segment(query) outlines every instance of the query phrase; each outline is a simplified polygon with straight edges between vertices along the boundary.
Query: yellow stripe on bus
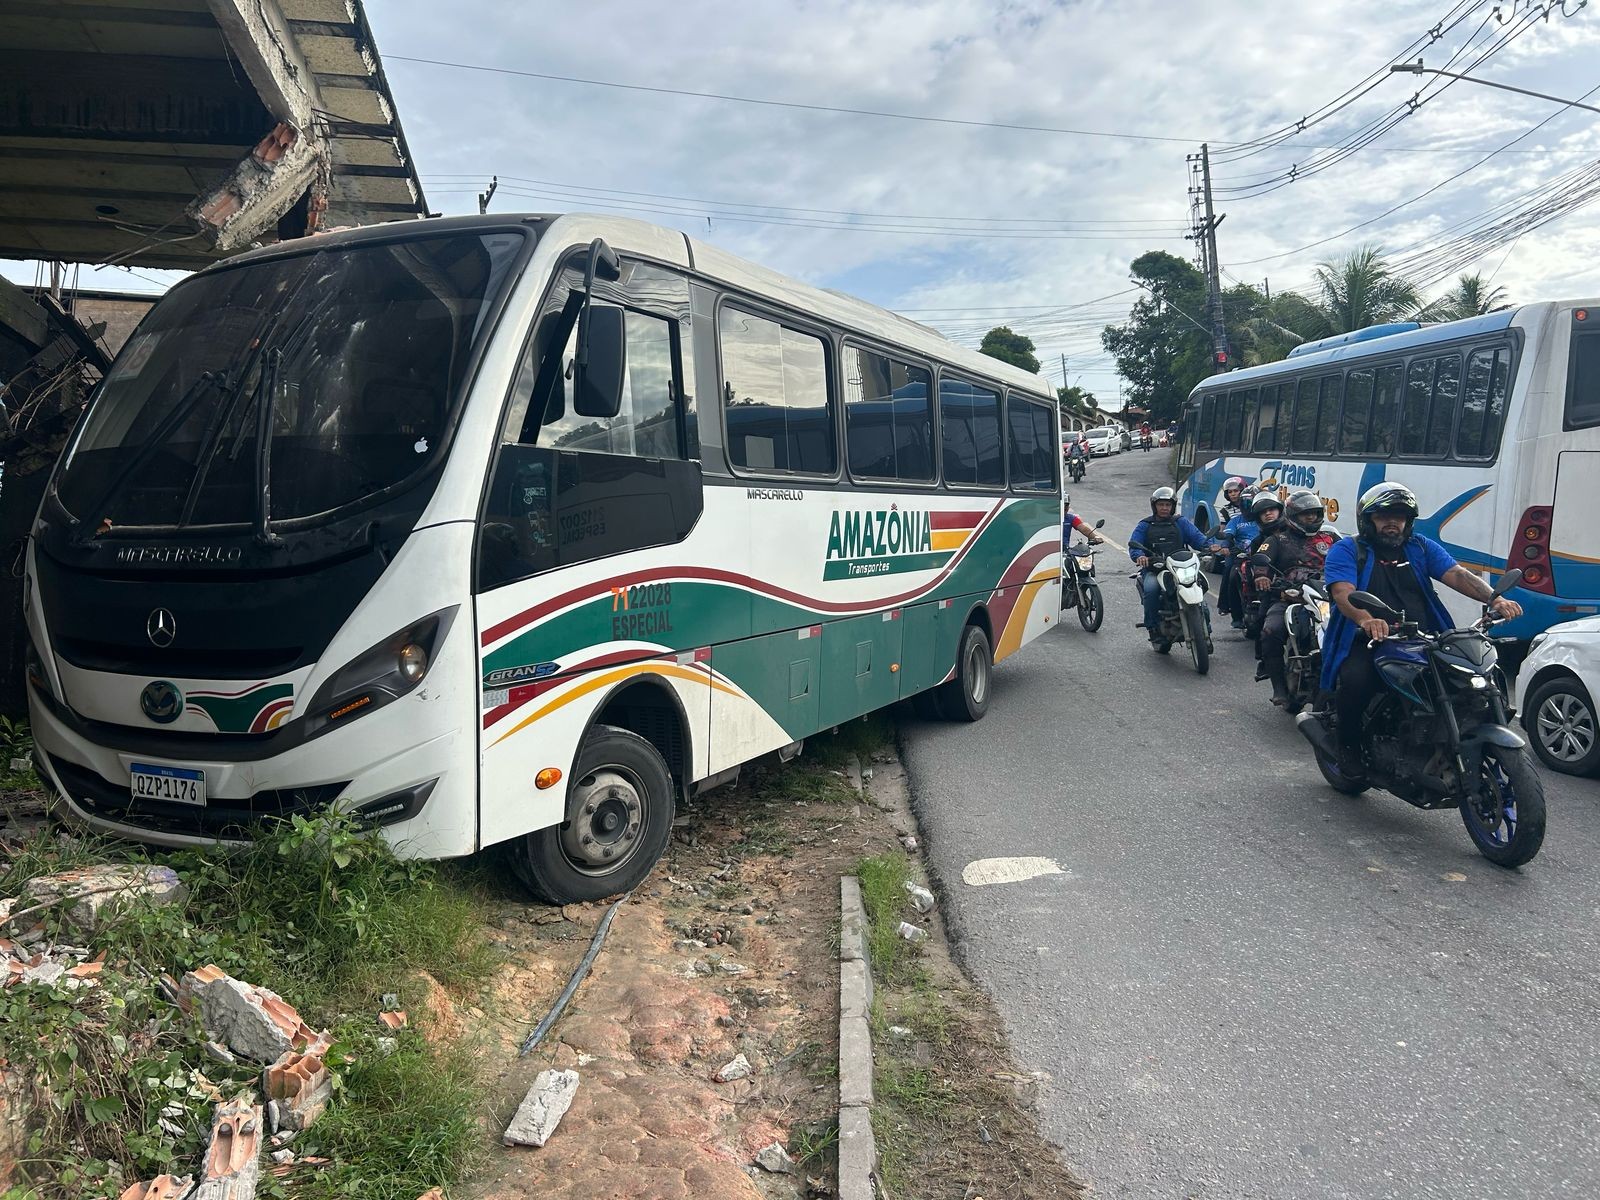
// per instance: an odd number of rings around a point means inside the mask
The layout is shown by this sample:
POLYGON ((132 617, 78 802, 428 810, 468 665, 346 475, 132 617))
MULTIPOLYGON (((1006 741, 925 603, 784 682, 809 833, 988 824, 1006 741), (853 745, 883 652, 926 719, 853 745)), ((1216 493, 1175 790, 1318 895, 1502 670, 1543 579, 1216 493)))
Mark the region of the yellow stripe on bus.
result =
POLYGON ((935 551, 959 549, 970 536, 971 530, 936 530, 931 532, 931 549, 935 551))
POLYGON ((1056 571, 1044 571, 1036 574, 1021 587, 1019 596, 1000 638, 993 660, 997 662, 1019 650, 1033 602, 1039 589, 1047 583, 1060 577, 1056 571))
POLYGON ((586 680, 544 705, 497 738, 491 745, 496 745, 550 713, 583 696, 611 684, 635 675, 650 673, 669 676, 707 685, 716 690, 738 697, 742 695, 739 691, 705 674, 671 663, 650 662, 632 665, 601 673, 586 680))

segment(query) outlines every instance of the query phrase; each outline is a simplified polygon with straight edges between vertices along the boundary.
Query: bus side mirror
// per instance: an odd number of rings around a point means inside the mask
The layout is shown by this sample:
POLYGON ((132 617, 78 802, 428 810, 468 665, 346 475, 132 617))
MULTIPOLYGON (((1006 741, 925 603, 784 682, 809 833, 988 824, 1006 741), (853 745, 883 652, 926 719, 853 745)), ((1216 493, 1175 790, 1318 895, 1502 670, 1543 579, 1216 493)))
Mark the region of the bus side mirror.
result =
POLYGON ((588 362, 575 371, 573 409, 578 416, 609 420, 620 413, 626 358, 625 314, 622 309, 610 305, 588 309, 586 325, 588 362))

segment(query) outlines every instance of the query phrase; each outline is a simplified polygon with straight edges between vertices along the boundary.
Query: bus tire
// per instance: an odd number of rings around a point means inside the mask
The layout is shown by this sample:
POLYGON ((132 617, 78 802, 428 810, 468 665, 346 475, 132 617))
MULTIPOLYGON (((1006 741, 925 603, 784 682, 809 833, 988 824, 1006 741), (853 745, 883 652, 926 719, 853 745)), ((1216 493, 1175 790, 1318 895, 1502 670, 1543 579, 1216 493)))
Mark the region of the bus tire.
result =
POLYGON ((646 878, 668 845, 674 813, 675 785, 665 760, 650 742, 629 730, 600 724, 590 728, 574 764, 566 821, 523 836, 512 844, 512 868, 519 879, 539 900, 556 905, 599 900, 631 890, 646 878))
POLYGON ((948 721, 975 722, 983 718, 989 705, 992 681, 993 659, 988 636, 978 624, 969 624, 964 630, 958 651, 955 677, 939 687, 937 694, 940 710, 948 721))

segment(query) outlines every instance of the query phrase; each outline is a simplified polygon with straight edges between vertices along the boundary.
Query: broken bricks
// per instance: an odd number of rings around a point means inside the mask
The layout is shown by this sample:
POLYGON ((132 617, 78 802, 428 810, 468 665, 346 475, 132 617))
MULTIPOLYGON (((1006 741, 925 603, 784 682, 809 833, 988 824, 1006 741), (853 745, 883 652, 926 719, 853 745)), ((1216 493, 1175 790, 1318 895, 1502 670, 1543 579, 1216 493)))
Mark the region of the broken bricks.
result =
POLYGON ((188 1200, 194 1190, 194 1182, 192 1176, 175 1176, 168 1174, 163 1174, 148 1182, 140 1182, 132 1184, 120 1194, 119 1200, 188 1200))
POLYGON ((330 1102, 332 1093, 332 1077, 326 1066, 325 1058, 330 1045, 330 1038, 325 1033, 308 1045, 303 1052, 289 1051, 264 1070, 263 1088, 274 1113, 274 1130, 305 1130, 320 1116, 330 1102))
POLYGON ((263 1110, 248 1093, 216 1107, 210 1143, 204 1157, 200 1182, 190 1200, 253 1200, 261 1171, 261 1144, 263 1140, 263 1110))

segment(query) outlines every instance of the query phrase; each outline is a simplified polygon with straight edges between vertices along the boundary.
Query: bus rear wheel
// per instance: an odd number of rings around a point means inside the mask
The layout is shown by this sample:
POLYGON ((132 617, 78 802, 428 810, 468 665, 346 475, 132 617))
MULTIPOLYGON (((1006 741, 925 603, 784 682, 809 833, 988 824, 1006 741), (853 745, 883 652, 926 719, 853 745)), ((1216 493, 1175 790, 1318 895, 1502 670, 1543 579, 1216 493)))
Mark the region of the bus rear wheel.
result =
POLYGON ((993 664, 993 659, 988 636, 980 626, 973 624, 965 628, 958 651, 955 677, 940 686, 936 693, 940 710, 947 720, 964 722, 976 722, 984 716, 989 705, 993 664))
POLYGON ((566 822, 527 834, 512 844, 512 867, 521 882, 540 900, 555 905, 598 900, 632 890, 650 873, 669 842, 674 810, 674 784, 666 762, 651 743, 628 730, 599 724, 589 731, 575 763, 566 822))

